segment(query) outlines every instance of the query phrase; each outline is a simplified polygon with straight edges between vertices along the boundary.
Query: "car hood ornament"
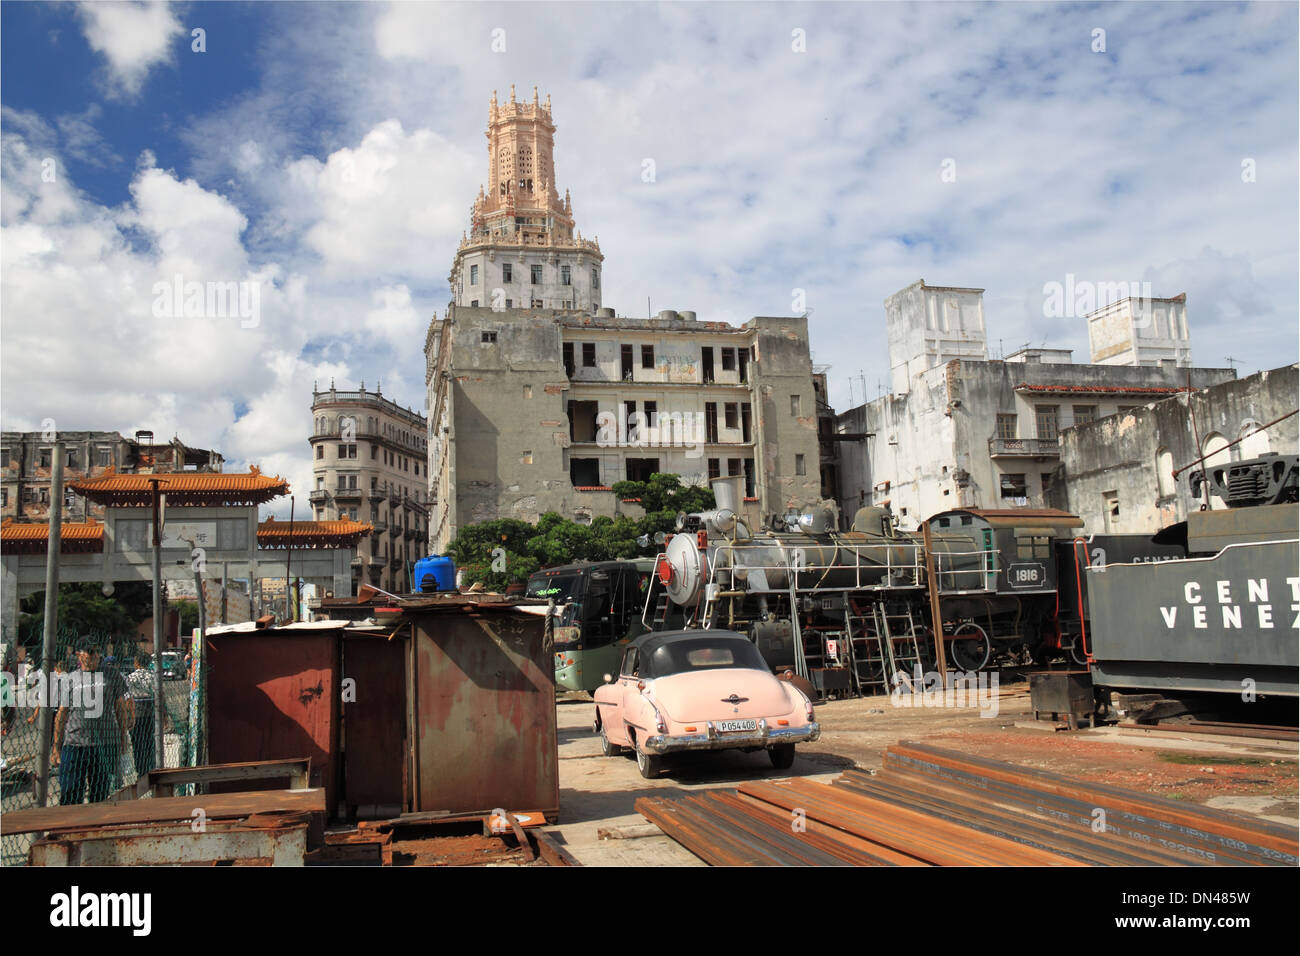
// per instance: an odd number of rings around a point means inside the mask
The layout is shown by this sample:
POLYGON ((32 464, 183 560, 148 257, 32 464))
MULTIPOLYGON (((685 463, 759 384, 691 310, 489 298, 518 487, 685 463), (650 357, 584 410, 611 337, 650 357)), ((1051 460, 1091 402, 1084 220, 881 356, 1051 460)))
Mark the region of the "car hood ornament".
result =
POLYGON ((733 693, 730 697, 721 699, 721 702, 729 703, 733 705, 750 700, 746 697, 741 697, 733 693))

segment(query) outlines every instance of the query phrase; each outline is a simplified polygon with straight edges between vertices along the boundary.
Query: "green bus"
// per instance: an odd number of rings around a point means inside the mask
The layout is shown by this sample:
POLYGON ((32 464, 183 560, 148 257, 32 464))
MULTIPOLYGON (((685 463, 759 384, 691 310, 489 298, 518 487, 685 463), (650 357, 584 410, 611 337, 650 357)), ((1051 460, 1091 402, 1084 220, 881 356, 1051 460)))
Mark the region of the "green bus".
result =
POLYGON ((644 631, 642 615, 654 559, 642 559, 571 564, 535 572, 527 581, 527 597, 555 601, 556 619, 553 625, 556 690, 591 692, 603 684, 603 674, 615 672, 627 641, 644 631))

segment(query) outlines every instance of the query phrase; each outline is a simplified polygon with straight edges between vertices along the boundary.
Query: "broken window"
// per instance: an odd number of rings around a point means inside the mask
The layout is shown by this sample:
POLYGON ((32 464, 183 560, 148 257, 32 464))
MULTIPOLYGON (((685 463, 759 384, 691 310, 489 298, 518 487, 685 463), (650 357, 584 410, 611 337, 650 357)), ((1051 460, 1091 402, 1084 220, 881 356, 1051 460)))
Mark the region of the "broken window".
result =
POLYGON ((587 487, 600 486, 600 463, 598 458, 573 458, 570 462, 570 476, 572 485, 576 487, 587 487))
POLYGON ((659 471, 659 458, 638 459, 630 457, 626 462, 626 476, 628 481, 648 481, 652 475, 659 471))
POLYGON ((596 366, 596 350, 595 343, 582 343, 582 359, 584 367, 593 368, 596 366))
POLYGON ((713 348, 709 346, 704 346, 701 351, 702 359, 702 369, 703 383, 710 384, 714 382, 714 352, 713 348))
POLYGON ((570 439, 575 442, 595 442, 597 437, 598 401, 571 401, 568 406, 568 411, 570 422, 570 439))
POLYGON ((718 443, 718 426, 717 403, 709 402, 705 404, 705 417, 706 437, 705 439, 707 443, 718 443))
POLYGON ((1027 495, 1026 475, 1022 474, 1003 474, 1000 479, 1000 495, 1002 499, 1024 499, 1027 495))
POLYGON ((633 346, 629 345, 623 345, 620 349, 621 369, 622 379, 625 381, 631 381, 633 377, 633 346))
POLYGON ((732 348, 723 348, 721 351, 721 358, 722 370, 727 371, 734 370, 736 366, 736 349, 732 348))
POLYGON ((655 365, 654 345, 643 345, 641 348, 641 367, 647 369, 653 369, 655 365))
POLYGON ((738 353, 739 381, 742 383, 748 383, 748 351, 744 349, 740 349, 738 353))
POLYGON ((567 377, 572 377, 575 371, 573 343, 565 342, 562 346, 562 359, 565 371, 567 377))
POLYGON ((741 410, 742 441, 749 442, 752 440, 752 407, 750 402, 742 403, 741 410))

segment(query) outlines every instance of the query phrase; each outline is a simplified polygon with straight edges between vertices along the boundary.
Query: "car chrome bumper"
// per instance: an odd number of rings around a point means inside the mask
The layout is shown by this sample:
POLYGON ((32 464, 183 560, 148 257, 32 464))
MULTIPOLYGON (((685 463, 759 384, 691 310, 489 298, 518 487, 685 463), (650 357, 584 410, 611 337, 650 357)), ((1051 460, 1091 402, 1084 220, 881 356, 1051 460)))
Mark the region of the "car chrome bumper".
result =
POLYGON ((755 731, 721 733, 716 730, 713 722, 706 722, 707 733, 673 736, 660 734, 646 738, 643 745, 646 750, 655 754, 663 754, 693 750, 715 750, 748 747, 767 747, 815 741, 820 737, 820 725, 815 721, 800 727, 772 727, 764 720, 759 720, 755 731))

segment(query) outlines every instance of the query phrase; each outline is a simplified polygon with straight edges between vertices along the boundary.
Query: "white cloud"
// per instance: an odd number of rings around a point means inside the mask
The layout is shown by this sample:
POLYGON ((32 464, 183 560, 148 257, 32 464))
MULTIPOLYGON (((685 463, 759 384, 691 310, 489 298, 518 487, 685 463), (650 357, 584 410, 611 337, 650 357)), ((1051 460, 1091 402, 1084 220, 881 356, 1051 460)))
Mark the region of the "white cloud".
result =
POLYGON ((185 32, 169 4, 152 2, 140 3, 123 2, 84 2, 79 5, 83 33, 90 47, 105 57, 114 89, 133 99, 140 91, 149 72, 154 66, 168 62, 171 58, 173 40, 185 32))

